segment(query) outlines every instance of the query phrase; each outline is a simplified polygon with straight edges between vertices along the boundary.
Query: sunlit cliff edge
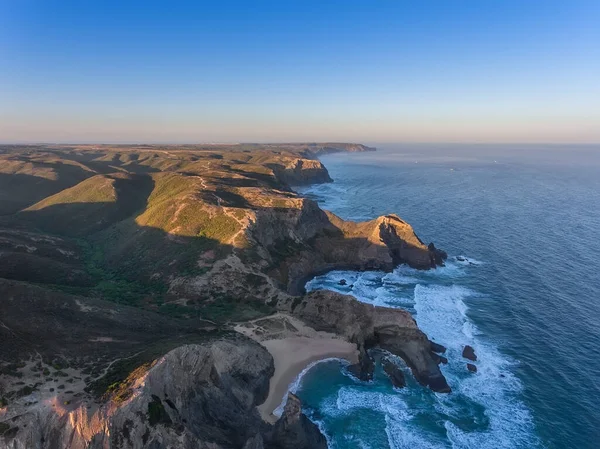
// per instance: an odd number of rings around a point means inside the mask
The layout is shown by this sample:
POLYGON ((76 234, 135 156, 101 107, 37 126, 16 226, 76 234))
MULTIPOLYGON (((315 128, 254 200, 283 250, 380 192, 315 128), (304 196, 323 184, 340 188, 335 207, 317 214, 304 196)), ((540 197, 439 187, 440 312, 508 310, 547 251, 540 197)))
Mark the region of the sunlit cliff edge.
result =
POLYGON ((423 270, 442 265, 446 253, 421 241, 408 223, 393 213, 362 223, 345 221, 292 191, 295 185, 333 181, 317 156, 333 152, 374 150, 360 144, 311 144, 156 146, 65 145, 0 147, 0 333, 3 348, 0 363, 0 447, 20 448, 248 448, 327 447, 320 430, 303 415, 297 398, 291 397, 282 417, 273 424, 265 422, 255 407, 265 401, 274 367, 272 356, 261 343, 233 330, 248 321, 279 314, 298 321, 315 332, 327 332, 360 348, 359 376, 369 376, 369 348, 377 346, 401 357, 422 385, 443 393, 451 390, 437 365, 444 360, 433 351, 443 350, 420 331, 408 312, 369 306, 345 295, 324 291, 305 293, 303 284, 314 275, 334 269, 389 270, 403 263, 423 270))

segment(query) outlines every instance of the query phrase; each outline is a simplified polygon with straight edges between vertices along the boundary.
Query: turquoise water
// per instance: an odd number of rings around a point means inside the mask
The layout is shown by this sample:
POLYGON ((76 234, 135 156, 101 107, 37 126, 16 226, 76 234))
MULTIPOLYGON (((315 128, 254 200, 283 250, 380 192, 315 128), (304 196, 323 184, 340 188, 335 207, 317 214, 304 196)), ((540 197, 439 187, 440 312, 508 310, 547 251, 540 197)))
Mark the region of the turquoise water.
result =
POLYGON ((374 153, 329 155, 322 158, 335 182, 306 188, 301 193, 318 200, 321 206, 347 219, 364 220, 393 211, 412 224, 423 241, 433 241, 451 255, 445 268, 426 272, 400 267, 392 273, 330 272, 307 283, 307 289, 327 288, 354 295, 359 300, 387 307, 402 307, 413 313, 420 327, 434 340, 446 346, 449 364, 441 367, 453 390, 450 395, 436 394, 416 384, 404 366, 410 384, 403 390, 394 389, 379 366, 373 383, 362 383, 346 374, 343 362, 329 361, 316 365, 303 376, 297 387, 308 415, 324 429, 332 448, 400 448, 441 447, 470 448, 600 448, 600 262, 600 147, 442 146, 385 147, 374 153), (460 353, 465 343, 473 346, 478 356, 476 375, 468 372, 460 353), (346 279, 346 286, 339 286, 340 279, 346 279))

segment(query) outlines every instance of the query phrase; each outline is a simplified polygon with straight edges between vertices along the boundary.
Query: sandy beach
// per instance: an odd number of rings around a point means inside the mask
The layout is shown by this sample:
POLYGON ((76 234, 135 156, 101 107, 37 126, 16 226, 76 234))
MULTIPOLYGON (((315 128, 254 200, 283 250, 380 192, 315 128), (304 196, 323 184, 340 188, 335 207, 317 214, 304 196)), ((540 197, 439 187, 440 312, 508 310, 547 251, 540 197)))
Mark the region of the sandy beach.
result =
POLYGON ((331 333, 315 330, 294 317, 281 313, 259 319, 238 325, 236 330, 260 342, 270 353, 274 360, 275 372, 270 381, 269 393, 265 402, 257 407, 263 419, 268 422, 273 422, 278 418, 273 415, 273 411, 281 404, 290 386, 306 367, 317 361, 330 358, 341 358, 353 363, 358 362, 358 350, 355 344, 350 343, 331 333))
POLYGON ((331 358, 343 358, 355 364, 358 357, 358 351, 355 345, 340 339, 321 337, 290 337, 290 338, 271 340, 261 342, 269 351, 274 358, 275 372, 270 382, 269 394, 265 402, 257 408, 265 421, 274 422, 277 418, 271 413, 280 405, 286 394, 290 385, 307 366, 316 361, 331 358))

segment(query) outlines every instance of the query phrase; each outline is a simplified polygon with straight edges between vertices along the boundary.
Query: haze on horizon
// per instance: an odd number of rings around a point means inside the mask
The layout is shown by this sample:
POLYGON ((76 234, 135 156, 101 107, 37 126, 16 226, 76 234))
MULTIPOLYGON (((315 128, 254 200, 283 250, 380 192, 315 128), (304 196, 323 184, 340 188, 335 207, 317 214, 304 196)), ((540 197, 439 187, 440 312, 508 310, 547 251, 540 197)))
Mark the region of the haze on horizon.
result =
POLYGON ((600 2, 593 0, 421 2, 237 2, 146 2, 0 1, 0 142, 159 142, 316 141, 407 142, 600 142, 600 2))

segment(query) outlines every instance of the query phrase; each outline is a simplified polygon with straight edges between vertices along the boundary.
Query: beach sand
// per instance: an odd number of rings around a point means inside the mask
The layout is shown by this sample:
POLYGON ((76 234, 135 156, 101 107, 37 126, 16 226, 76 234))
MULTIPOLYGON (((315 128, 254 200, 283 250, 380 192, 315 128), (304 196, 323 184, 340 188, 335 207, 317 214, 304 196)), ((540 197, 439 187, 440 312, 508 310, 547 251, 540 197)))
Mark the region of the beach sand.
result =
POLYGON ((330 358, 341 358, 353 363, 358 362, 358 350, 355 344, 346 341, 333 334, 315 330, 297 319, 285 314, 279 313, 272 316, 240 324, 236 330, 260 342, 270 353, 274 360, 275 371, 270 381, 269 393, 265 402, 257 407, 263 419, 268 422, 275 422, 278 417, 274 416, 273 412, 283 401, 290 386, 309 364, 317 361, 330 358))
POLYGON ((284 339, 270 340, 261 342, 269 351, 274 358, 275 372, 270 382, 269 394, 265 402, 257 407, 264 421, 273 422, 278 418, 273 415, 273 411, 281 404, 287 393, 289 387, 303 370, 313 362, 329 358, 343 358, 352 363, 356 363, 358 359, 358 351, 355 345, 340 339, 320 337, 292 337, 284 339))

